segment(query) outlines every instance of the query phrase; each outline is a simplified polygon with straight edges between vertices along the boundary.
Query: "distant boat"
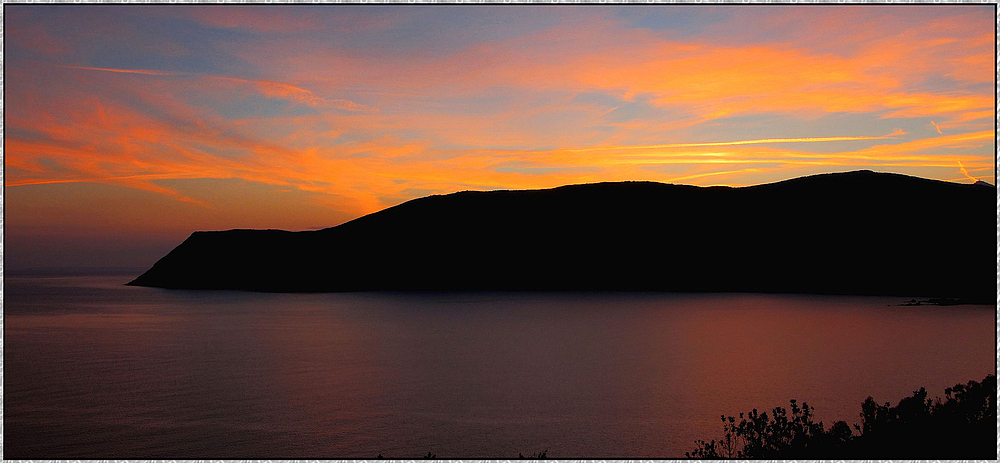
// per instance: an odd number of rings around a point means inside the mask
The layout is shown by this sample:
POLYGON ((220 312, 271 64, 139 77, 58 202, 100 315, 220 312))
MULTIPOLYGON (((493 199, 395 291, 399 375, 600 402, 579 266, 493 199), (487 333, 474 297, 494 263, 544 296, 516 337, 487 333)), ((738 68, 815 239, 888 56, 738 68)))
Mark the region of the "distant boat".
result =
POLYGON ((701 187, 644 182, 597 183, 527 191, 470 191, 419 198, 331 228, 316 231, 244 230, 196 232, 129 285, 175 288, 297 292, 372 290, 625 290, 777 292, 948 297, 987 302, 995 300, 994 265, 996 188, 984 182, 961 184, 894 174, 859 171, 818 175, 750 187, 701 187))

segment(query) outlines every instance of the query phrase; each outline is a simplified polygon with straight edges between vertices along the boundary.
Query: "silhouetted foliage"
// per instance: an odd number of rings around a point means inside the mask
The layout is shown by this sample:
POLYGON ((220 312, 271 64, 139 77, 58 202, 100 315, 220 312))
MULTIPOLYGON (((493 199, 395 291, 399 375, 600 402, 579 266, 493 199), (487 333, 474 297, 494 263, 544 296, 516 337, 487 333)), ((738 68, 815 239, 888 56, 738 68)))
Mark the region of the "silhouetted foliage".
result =
POLYGON ((892 455, 918 458, 955 458, 967 455, 971 458, 996 458, 996 377, 990 374, 981 382, 972 381, 945 389, 945 399, 929 400, 925 388, 915 391, 912 397, 903 398, 895 408, 888 403, 879 405, 870 397, 862 404, 861 423, 854 428, 861 434, 854 440, 855 447, 866 455, 877 457, 892 455))
POLYGON ((880 405, 870 396, 862 403, 861 423, 854 425, 859 434, 855 435, 845 421, 837 421, 827 431, 821 422, 812 421, 814 410, 805 403, 799 408, 795 400, 790 401, 791 416, 783 407, 774 408, 770 416, 755 409, 746 414, 740 413, 739 418, 722 415, 723 437, 720 441, 696 440, 697 449, 685 454, 690 458, 765 458, 769 459, 892 458, 928 459, 933 458, 996 458, 995 436, 996 414, 996 375, 989 375, 982 382, 970 381, 945 390, 946 399, 929 400, 925 389, 921 388, 902 400, 894 407, 887 403, 880 405))
POLYGON ((426 459, 437 459, 436 454, 433 454, 430 452, 429 451, 427 455, 422 458, 426 459))
POLYGON ((735 416, 720 416, 723 423, 724 437, 719 441, 696 441, 698 448, 686 454, 689 458, 808 458, 814 455, 837 453, 845 446, 845 430, 849 439, 850 429, 845 422, 836 422, 829 433, 825 432, 822 422, 815 422, 813 418, 813 409, 805 402, 800 408, 794 398, 790 403, 791 416, 783 407, 775 407, 769 416, 767 412, 759 413, 756 408, 746 414, 740 413, 738 422, 735 416))

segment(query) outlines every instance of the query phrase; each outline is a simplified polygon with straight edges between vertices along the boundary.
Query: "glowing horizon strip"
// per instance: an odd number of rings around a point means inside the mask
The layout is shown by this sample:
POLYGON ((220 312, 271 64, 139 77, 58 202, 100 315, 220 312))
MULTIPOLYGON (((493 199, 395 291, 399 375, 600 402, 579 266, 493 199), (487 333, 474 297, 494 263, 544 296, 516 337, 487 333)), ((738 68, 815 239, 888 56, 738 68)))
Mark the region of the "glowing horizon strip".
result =
POLYGON ((707 160, 695 159, 648 160, 622 159, 608 163, 610 165, 670 165, 675 164, 679 165, 696 164, 776 164, 799 165, 817 165, 850 167, 855 166, 859 167, 864 166, 927 167, 943 167, 954 168, 956 165, 943 161, 939 162, 900 160, 857 160, 860 162, 838 162, 819 159, 812 160, 806 159, 761 158, 757 159, 707 160))
POLYGON ((668 182, 672 182, 695 179, 713 176, 728 175, 751 172, 753 173, 765 171, 767 169, 761 168, 749 168, 745 169, 722 171, 703 173, 683 176, 671 178, 668 182))
MULTIPOLYGON (((675 153, 661 153, 624 155, 619 157, 620 159, 633 160, 637 161, 647 159, 652 160, 666 158, 695 158, 709 156, 702 162, 718 162, 717 158, 724 157, 736 160, 741 159, 747 160, 764 159, 767 155, 771 158, 778 157, 793 159, 836 159, 873 160, 877 161, 887 160, 884 156, 844 153, 818 153, 780 152, 770 154, 766 152, 758 154, 754 153, 748 155, 741 153, 691 153, 687 152, 675 153)), ((944 159, 974 161, 982 160, 980 156, 971 155, 926 154, 928 155, 910 155, 896 156, 890 160, 911 162, 928 161, 936 161, 944 159)))
POLYGON ((747 145, 758 144, 783 143, 823 142, 844 141, 874 140, 891 139, 901 135, 906 135, 907 131, 897 130, 887 135, 878 136, 821 137, 789 138, 777 138, 742 140, 737 141, 715 142, 685 143, 646 145, 634 145, 599 147, 553 150, 545 150, 549 151, 584 152, 591 151, 633 150, 646 149, 721 146, 747 145))

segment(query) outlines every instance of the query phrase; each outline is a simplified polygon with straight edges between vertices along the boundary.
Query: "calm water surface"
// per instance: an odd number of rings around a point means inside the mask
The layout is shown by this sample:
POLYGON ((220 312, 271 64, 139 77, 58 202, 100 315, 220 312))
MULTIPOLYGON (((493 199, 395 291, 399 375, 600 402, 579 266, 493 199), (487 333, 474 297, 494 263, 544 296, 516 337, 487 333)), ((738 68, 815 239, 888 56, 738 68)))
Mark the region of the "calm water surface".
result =
POLYGON ((995 372, 995 308, 991 306, 893 307, 907 298, 735 294, 579 293, 398 293, 268 294, 166 290, 121 286, 130 276, 5 278, 4 458, 132 458, 177 457, 228 458, 419 457, 431 451, 440 457, 510 457, 547 450, 549 458, 683 456, 697 438, 716 438, 720 433, 719 414, 786 405, 790 397, 812 404, 820 420, 856 422, 864 398, 895 402, 922 385, 938 397, 946 387, 995 372))

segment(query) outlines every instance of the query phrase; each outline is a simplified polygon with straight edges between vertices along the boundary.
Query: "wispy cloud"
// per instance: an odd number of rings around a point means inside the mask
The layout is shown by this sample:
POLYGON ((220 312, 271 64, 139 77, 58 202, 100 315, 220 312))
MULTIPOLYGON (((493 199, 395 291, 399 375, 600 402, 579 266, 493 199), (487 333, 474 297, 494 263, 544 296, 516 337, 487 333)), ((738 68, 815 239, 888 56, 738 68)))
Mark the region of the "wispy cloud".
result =
POLYGON ((133 74, 159 76, 169 76, 184 75, 187 73, 137 69, 123 69, 105 68, 80 66, 58 65, 57 67, 68 69, 72 69, 92 71, 110 72, 115 73, 133 74))
POLYGON ((960 170, 965 177, 975 182, 979 181, 979 179, 971 175, 968 171, 964 166, 960 160, 959 159, 958 163, 960 170))
POLYGON ((288 99, 311 106, 331 107, 340 110, 354 112, 378 112, 378 108, 368 106, 345 99, 330 99, 317 96, 312 92, 303 88, 283 83, 216 75, 210 75, 194 73, 136 69, 118 69, 63 65, 58 67, 71 69, 154 76, 192 76, 210 79, 214 79, 251 85, 259 90, 263 95, 267 97, 288 99))
POLYGON ((303 9, 272 20, 262 9, 196 8, 146 15, 110 7, 74 22, 60 15, 8 16, 17 32, 8 43, 7 82, 19 92, 7 94, 6 184, 43 199, 60 184, 107 184, 152 192, 184 207, 200 202, 216 208, 191 208, 225 215, 220 198, 243 197, 277 228, 292 220, 267 205, 274 195, 308 197, 312 203, 295 211, 342 211, 346 217, 371 212, 426 192, 490 188, 538 188, 598 181, 636 180, 743 185, 826 171, 875 168, 949 180, 961 170, 965 180, 994 178, 993 16, 990 8, 863 9, 854 7, 772 9, 769 14, 725 14, 678 34, 670 8, 637 25, 615 15, 614 8, 523 13, 499 8, 489 15, 449 9, 436 18, 400 9, 330 14, 331 9, 303 9), (132 40, 145 44, 141 51, 105 37, 107 29, 128 23, 132 40), (97 35, 82 26, 104 27, 97 35), (233 184, 249 185, 236 194, 233 184))
POLYGON ((882 136, 856 136, 822 137, 782 138, 774 138, 716 142, 679 143, 669 144, 613 146, 568 149, 564 151, 575 152, 600 151, 637 150, 672 148, 706 147, 713 146, 730 146, 764 144, 797 143, 810 143, 844 141, 875 140, 884 140, 907 134, 903 130, 897 130, 890 134, 882 136))

